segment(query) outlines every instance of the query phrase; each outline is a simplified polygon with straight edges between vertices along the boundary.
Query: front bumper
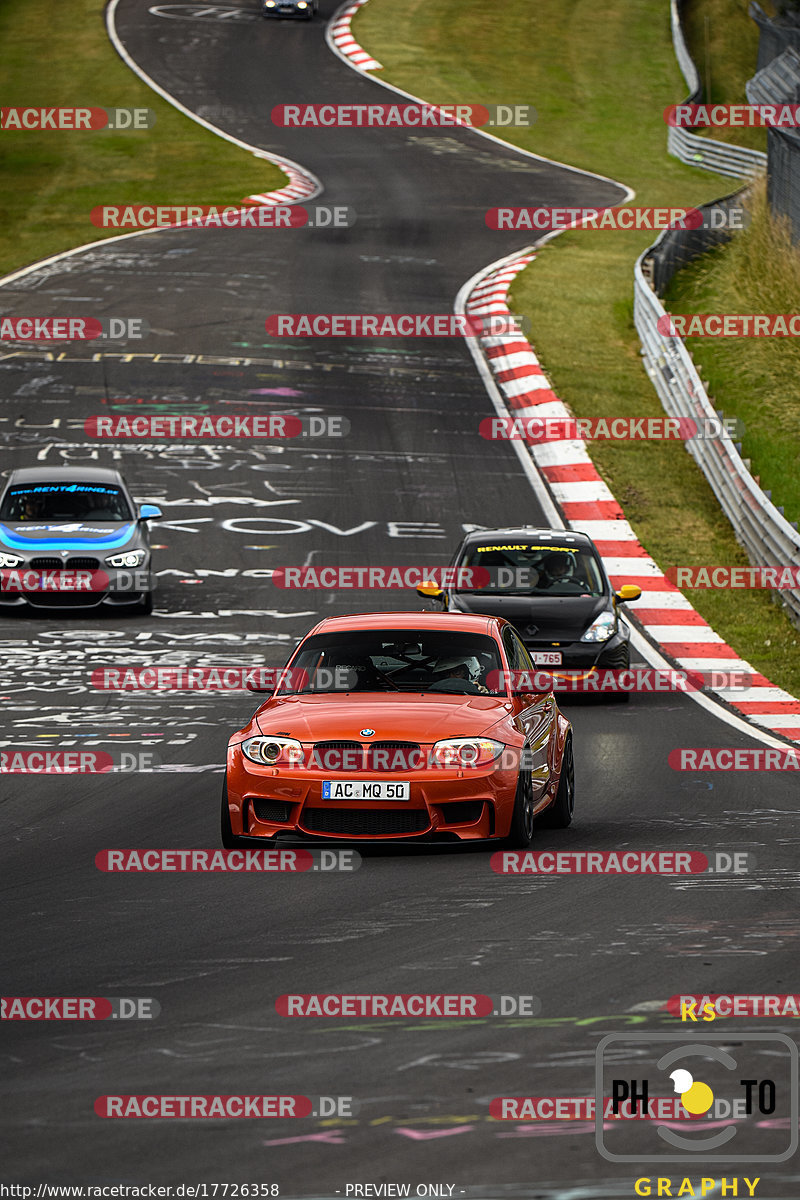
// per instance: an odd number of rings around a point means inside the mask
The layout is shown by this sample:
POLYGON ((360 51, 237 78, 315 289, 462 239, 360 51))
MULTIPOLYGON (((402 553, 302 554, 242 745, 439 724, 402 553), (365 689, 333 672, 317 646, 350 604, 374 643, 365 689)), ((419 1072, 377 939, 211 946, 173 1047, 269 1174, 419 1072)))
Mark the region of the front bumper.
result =
MULTIPOLYGON (((606 669, 623 669, 628 667, 630 662, 629 632, 620 630, 604 643, 575 642, 555 644, 551 642, 538 642, 531 639, 523 638, 524 643, 530 653, 558 650, 562 655, 561 669, 586 669, 594 667, 606 669)), ((540 666, 540 670, 556 672, 561 668, 557 667, 540 666)))
POLYGON ((246 758, 238 745, 228 751, 227 784, 228 802, 233 835, 270 839, 283 832, 328 839, 367 840, 429 839, 445 834, 448 840, 480 840, 508 835, 517 784, 517 770, 492 765, 479 769, 428 769, 400 772, 334 772, 316 769, 286 769, 257 765, 246 758), (349 800, 322 800, 322 782, 329 779, 390 782, 410 781, 408 801, 349 800))
MULTIPOLYGON (((75 576, 74 585, 63 589, 46 587, 41 590, 6 590, 0 587, 0 606, 5 608, 66 609, 95 609, 101 607, 125 607, 141 604, 153 590, 153 579, 148 568, 115 569, 103 564, 97 568, 65 567, 75 576), (103 588, 95 591, 90 577, 102 572, 103 588)), ((28 561, 12 570, 19 573, 23 583, 27 573, 45 578, 62 568, 33 568, 28 561)))

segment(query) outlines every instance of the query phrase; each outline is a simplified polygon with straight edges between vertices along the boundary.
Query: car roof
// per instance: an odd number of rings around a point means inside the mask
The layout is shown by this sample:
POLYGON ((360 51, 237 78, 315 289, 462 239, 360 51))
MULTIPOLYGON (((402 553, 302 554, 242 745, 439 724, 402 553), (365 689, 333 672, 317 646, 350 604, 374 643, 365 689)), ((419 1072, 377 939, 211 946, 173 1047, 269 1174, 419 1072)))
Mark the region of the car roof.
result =
POLYGON ((495 542, 499 540, 514 540, 527 539, 550 540, 554 542, 573 543, 593 547, 592 539, 586 534, 575 530, 565 530, 549 527, 520 526, 478 530, 465 535, 464 544, 479 545, 485 542, 495 542))
POLYGON ((126 486, 120 472, 112 468, 96 467, 36 467, 16 469, 11 472, 8 481, 9 486, 30 483, 59 482, 111 483, 126 486))
POLYGON ((309 635, 325 631, 342 632, 360 630, 401 629, 424 630, 437 629, 444 631, 468 632, 492 635, 499 634, 501 627, 510 624, 503 618, 472 614, 406 610, 404 611, 363 613, 325 618, 309 631, 309 635))

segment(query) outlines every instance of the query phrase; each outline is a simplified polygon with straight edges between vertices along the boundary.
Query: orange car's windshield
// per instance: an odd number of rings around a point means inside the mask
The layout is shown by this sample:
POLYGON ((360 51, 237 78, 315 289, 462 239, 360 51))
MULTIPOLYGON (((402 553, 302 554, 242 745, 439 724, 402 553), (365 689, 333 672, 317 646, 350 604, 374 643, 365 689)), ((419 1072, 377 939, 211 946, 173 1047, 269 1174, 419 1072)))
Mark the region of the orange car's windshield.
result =
POLYGON ((335 692, 404 692, 475 695, 481 694, 506 695, 496 687, 502 671, 497 643, 490 636, 437 630, 380 629, 321 633, 307 639, 291 663, 287 679, 279 690, 280 694, 335 692))

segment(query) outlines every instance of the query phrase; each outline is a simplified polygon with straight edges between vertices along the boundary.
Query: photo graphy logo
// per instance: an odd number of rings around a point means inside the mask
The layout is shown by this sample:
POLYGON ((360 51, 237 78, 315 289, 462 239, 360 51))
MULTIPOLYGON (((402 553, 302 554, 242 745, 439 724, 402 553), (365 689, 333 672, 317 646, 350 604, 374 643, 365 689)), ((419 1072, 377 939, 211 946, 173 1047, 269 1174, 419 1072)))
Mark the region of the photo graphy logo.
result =
POLYGON ((595 1123, 596 1148, 602 1157, 611 1162, 779 1163, 787 1161, 798 1149, 798 1049, 795 1042, 785 1034, 744 1032, 727 1033, 679 1030, 675 1033, 611 1033, 601 1040, 596 1050, 595 1093, 597 1112, 595 1123), (610 1097, 614 1114, 626 1103, 634 1114, 647 1113, 650 1095, 673 1090, 692 1123, 657 1120, 608 1122, 605 1129, 602 1115, 610 1097), (620 1064, 623 1050, 631 1052, 631 1070, 626 1072, 620 1064))

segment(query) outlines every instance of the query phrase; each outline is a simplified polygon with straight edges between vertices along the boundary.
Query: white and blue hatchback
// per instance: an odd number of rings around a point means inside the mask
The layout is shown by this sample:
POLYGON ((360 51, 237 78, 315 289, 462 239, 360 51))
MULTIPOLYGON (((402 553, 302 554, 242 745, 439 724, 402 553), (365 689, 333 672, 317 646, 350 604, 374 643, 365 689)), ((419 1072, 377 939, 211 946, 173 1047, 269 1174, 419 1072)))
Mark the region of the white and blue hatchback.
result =
POLYGON ((11 472, 0 502, 0 606, 7 611, 14 608, 61 609, 119 608, 138 613, 152 612, 152 577, 148 522, 163 517, 160 508, 151 504, 135 504, 120 472, 105 467, 26 468, 11 472))

